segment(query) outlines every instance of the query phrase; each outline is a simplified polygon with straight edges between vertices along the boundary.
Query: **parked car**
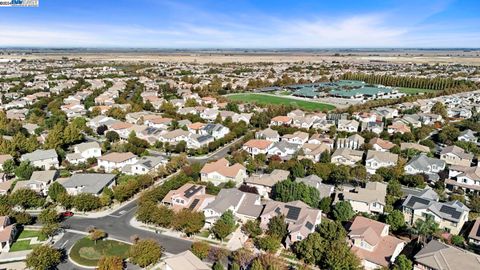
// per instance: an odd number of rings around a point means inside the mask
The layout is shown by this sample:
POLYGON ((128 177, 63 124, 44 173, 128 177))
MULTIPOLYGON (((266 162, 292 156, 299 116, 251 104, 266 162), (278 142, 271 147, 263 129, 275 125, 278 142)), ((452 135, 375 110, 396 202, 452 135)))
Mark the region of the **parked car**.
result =
POLYGON ((70 211, 66 211, 64 212, 63 212, 60 214, 62 218, 68 218, 73 216, 74 214, 74 213, 70 211))

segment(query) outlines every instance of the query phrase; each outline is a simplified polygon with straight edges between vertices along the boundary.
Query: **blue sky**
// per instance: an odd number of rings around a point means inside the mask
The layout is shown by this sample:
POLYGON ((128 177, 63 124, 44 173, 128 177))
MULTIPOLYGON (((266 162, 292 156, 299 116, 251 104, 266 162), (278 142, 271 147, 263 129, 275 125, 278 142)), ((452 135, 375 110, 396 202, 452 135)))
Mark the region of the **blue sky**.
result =
POLYGON ((133 47, 160 48, 314 48, 351 47, 368 48, 393 47, 463 47, 480 48, 480 0, 414 0, 400 0, 396 1, 382 0, 298 0, 294 1, 278 0, 250 1, 242 0, 91 0, 40 0, 40 8, 0 8, 0 46, 65 47, 133 47))

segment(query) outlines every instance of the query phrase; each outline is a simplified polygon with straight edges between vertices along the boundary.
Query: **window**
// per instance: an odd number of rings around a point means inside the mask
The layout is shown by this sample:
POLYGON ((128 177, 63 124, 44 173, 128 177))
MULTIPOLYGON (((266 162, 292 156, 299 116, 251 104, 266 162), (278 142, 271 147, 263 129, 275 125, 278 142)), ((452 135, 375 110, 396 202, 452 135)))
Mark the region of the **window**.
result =
POLYGON ((296 239, 297 237, 297 240, 302 240, 302 236, 301 235, 297 235, 296 239))

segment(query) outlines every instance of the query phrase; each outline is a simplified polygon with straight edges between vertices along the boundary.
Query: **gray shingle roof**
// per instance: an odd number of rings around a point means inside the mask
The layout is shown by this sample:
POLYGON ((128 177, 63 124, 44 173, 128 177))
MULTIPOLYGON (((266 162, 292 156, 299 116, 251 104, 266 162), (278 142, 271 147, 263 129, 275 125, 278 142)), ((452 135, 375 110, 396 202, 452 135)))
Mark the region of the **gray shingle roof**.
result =
POLYGON ((115 179, 115 174, 86 174, 76 174, 72 176, 62 184, 66 188, 76 188, 83 187, 81 192, 85 193, 98 194, 108 185, 115 179))
POLYGON ((22 161, 27 160, 32 161, 30 162, 36 161, 54 158, 58 160, 58 156, 55 150, 53 149, 49 149, 47 150, 37 150, 31 153, 28 153, 21 156, 21 159, 22 161))

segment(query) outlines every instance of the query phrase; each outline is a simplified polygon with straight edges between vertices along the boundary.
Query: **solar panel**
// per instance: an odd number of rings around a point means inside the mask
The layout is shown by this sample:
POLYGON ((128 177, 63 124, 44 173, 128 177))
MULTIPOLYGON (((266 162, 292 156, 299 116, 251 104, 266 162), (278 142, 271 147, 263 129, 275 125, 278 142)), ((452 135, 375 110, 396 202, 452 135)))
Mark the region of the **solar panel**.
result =
POLYGON ((301 208, 293 206, 289 206, 288 205, 284 206, 288 209, 289 209, 287 214, 286 217, 287 219, 296 220, 298 219, 301 209, 301 208))
POLYGON ((449 215, 453 218, 455 219, 459 219, 461 215, 461 212, 458 211, 454 208, 449 206, 443 205, 440 209, 441 212, 449 215))
POLYGON ((195 194, 200 190, 202 189, 202 186, 194 186, 196 185, 192 186, 185 191, 184 195, 186 198, 190 198, 191 197, 195 194))
POLYGON ((425 199, 414 196, 413 195, 407 203, 407 206, 410 207, 412 207, 417 203, 425 205, 428 205, 430 201, 425 199))
POLYGON ((275 210, 275 211, 277 214, 281 214, 281 210, 278 206, 275 210))
POLYGON ((190 210, 193 210, 197 205, 199 203, 199 199, 194 199, 194 200, 190 206, 189 207, 190 210))
POLYGON ((308 221, 305 225, 305 227, 309 229, 310 230, 312 230, 314 226, 311 222, 308 221))

